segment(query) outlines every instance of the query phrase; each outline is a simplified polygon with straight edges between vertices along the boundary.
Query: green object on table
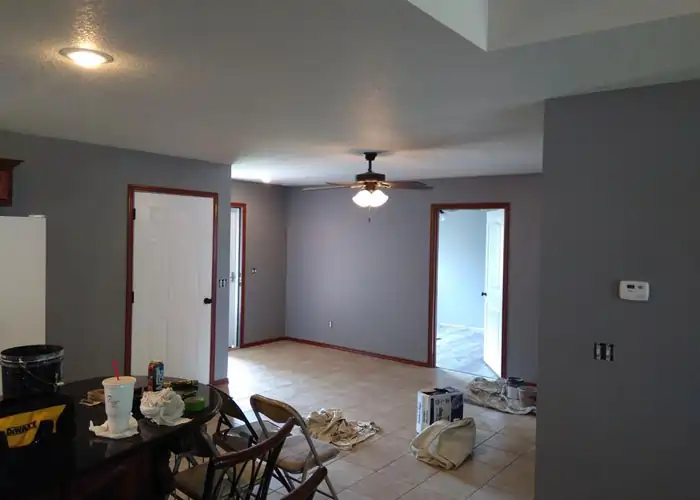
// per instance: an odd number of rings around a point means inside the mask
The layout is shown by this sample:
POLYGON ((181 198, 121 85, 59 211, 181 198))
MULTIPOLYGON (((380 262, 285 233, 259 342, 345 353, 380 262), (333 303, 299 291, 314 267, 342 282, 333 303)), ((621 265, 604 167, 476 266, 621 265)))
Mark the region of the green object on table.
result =
POLYGON ((202 411, 205 407, 205 402, 203 397, 190 397, 184 400, 185 406, 185 411, 195 412, 202 411))

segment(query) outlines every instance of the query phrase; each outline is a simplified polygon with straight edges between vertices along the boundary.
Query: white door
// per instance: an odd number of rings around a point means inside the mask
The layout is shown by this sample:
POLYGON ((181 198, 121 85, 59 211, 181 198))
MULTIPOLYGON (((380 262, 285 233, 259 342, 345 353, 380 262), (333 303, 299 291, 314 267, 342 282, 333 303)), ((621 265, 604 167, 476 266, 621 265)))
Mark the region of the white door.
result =
POLYGON ((497 375, 501 377, 502 357, 503 280, 504 246, 504 216, 506 212, 502 209, 487 211, 486 226, 486 256, 485 281, 484 348, 484 361, 497 375))
POLYGON ((190 378, 208 383, 210 378, 211 332, 211 305, 204 300, 212 298, 213 198, 137 192, 134 198, 135 211, 133 249, 133 284, 131 372, 136 375, 146 375, 149 361, 155 359, 164 361, 166 376, 190 378))
POLYGON ((241 251, 242 229, 242 209, 239 207, 231 207, 231 228, 230 251, 230 286, 229 297, 230 301, 229 342, 229 347, 238 347, 239 343, 240 321, 240 295, 242 282, 241 271, 241 251))
MULTIPOLYGON (((46 269, 46 219, 37 217, 0 217, 0 351, 17 346, 46 343, 45 324, 46 269)), ((0 395, 2 395, 2 377, 0 373, 0 395)))

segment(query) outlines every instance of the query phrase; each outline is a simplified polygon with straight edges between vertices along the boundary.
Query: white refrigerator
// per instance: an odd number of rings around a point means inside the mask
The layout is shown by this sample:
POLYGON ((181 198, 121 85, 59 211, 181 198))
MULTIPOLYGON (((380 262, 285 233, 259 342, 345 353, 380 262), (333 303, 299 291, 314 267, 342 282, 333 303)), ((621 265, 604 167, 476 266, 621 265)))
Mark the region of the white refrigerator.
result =
MULTIPOLYGON (((46 219, 40 215, 28 217, 0 217, 0 351, 14 346, 46 343, 46 219)), ((2 377, 0 372, 0 395, 2 377)))

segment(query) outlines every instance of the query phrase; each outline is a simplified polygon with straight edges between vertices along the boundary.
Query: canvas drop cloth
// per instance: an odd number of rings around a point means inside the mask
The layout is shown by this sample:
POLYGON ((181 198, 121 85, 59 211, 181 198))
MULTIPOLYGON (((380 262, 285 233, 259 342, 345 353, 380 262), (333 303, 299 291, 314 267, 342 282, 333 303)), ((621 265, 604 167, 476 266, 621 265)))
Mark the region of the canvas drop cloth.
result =
POLYGON ((343 450, 350 450, 353 446, 366 440, 375 435, 380 429, 374 422, 354 421, 346 419, 341 409, 320 409, 309 414, 306 420, 306 424, 310 434, 314 438, 331 444, 343 450))
POLYGON ((458 468, 468 457, 473 451, 475 443, 476 428, 473 418, 452 421, 440 420, 432 424, 415 437, 410 444, 410 450, 414 457, 423 462, 449 470, 458 468))
POLYGON ((498 410, 502 412, 519 415, 523 415, 536 412, 536 407, 532 406, 522 406, 519 400, 513 400, 509 399, 504 395, 505 379, 491 380, 479 377, 477 377, 468 384, 464 395, 466 400, 470 403, 481 406, 498 410))

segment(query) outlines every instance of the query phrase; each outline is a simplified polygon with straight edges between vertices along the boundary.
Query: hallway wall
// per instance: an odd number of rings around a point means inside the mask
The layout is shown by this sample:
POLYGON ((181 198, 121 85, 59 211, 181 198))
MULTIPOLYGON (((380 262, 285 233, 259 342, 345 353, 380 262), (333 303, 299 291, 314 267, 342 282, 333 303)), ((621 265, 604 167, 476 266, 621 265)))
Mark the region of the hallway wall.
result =
POLYGON ((479 210, 456 210, 444 212, 439 225, 437 284, 437 324, 460 325, 467 327, 484 328, 484 301, 481 294, 484 290, 486 251, 486 212, 479 210))

